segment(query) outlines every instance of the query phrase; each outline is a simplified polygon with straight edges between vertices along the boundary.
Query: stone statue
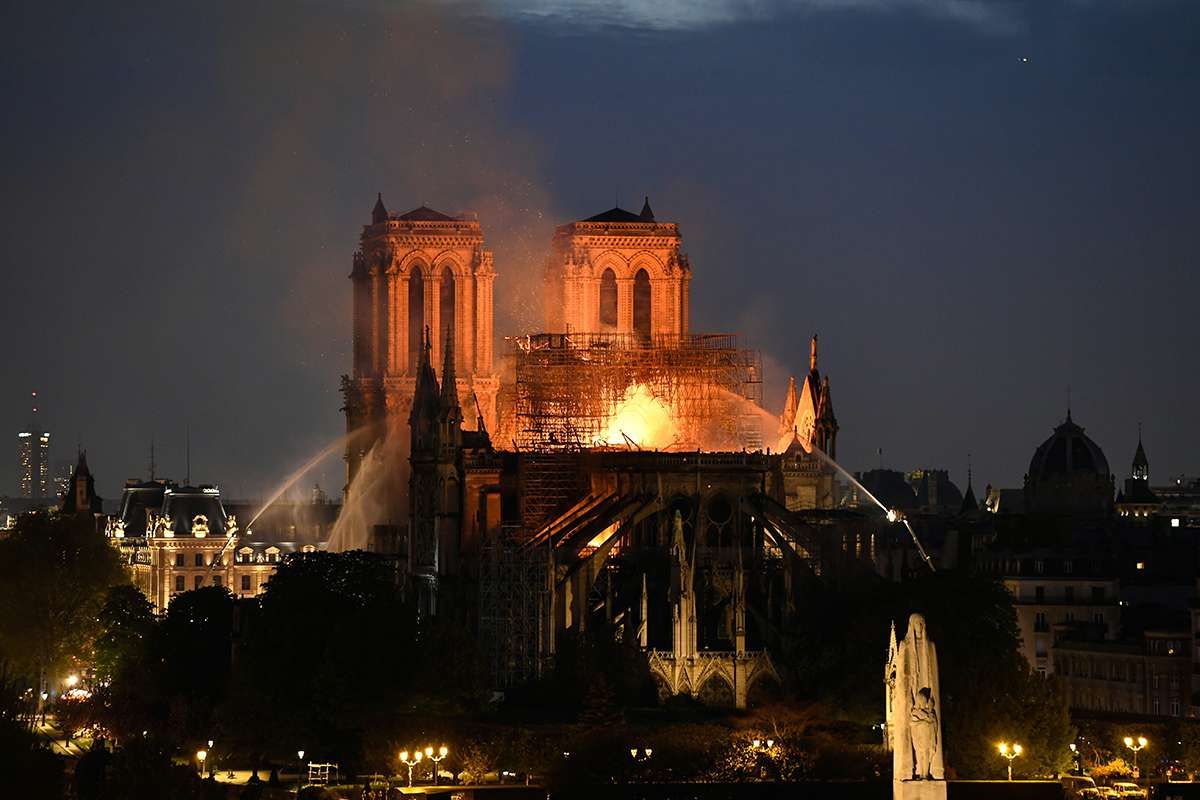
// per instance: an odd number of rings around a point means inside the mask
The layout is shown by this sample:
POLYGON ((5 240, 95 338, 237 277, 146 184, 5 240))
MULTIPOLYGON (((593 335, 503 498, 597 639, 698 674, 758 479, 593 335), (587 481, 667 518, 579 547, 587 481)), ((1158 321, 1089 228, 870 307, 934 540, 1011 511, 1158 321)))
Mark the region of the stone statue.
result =
POLYGON ((936 648, 928 636, 924 618, 919 614, 911 614, 906 635, 899 645, 895 660, 895 680, 892 698, 894 780, 896 784, 895 796, 925 796, 931 793, 905 791, 900 783, 921 782, 941 782, 937 794, 944 797, 943 741, 941 731, 942 714, 936 648))

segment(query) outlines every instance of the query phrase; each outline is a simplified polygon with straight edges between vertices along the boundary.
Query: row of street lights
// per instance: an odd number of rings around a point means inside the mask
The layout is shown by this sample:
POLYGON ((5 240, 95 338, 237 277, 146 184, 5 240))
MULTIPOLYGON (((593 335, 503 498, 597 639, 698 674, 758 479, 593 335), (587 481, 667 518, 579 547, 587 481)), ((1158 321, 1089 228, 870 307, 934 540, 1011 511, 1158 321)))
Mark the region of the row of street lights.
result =
POLYGON ((408 767, 408 786, 413 787, 413 768, 419 764, 423 759, 427 759, 433 763, 432 776, 432 781, 435 786, 438 779, 439 762, 446 757, 449 753, 447 746, 441 746, 436 752, 432 746, 427 746, 424 751, 418 750, 414 751, 411 759, 409 751, 400 751, 399 756, 400 762, 408 767))
MULTIPOLYGON (((997 745, 998 753, 1007 760, 1008 781, 1012 781, 1012 763, 1015 758, 1023 754, 1023 746, 1017 743, 1010 744, 1006 742, 1001 742, 997 745)), ((1148 745, 1148 740, 1143 736, 1132 737, 1127 735, 1122 741, 1133 753, 1133 768, 1134 778, 1139 777, 1137 762, 1137 753, 1148 745)), ((1072 742, 1069 746, 1074 755, 1077 751, 1076 745, 1072 742)))

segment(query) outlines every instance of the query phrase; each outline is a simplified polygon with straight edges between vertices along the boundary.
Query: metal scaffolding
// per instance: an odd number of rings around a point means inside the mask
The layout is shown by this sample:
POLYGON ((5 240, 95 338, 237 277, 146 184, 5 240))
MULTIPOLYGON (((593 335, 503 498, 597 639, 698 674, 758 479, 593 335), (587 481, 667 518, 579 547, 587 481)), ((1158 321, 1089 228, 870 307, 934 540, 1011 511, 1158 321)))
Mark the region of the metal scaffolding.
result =
POLYGON ((654 397, 669 409, 681 436, 669 450, 760 449, 763 444, 755 411, 762 405, 762 360, 759 352, 739 346, 736 336, 726 334, 642 335, 615 333, 536 334, 507 340, 515 364, 516 382, 514 403, 516 445, 523 450, 547 451, 595 447, 602 441, 614 410, 633 386, 644 385, 654 397))
POLYGON ((521 549, 517 526, 505 526, 486 536, 481 555, 480 588, 480 638, 492 685, 501 688, 512 687, 536 678, 540 675, 543 660, 546 656, 549 631, 548 553, 543 549, 521 549))

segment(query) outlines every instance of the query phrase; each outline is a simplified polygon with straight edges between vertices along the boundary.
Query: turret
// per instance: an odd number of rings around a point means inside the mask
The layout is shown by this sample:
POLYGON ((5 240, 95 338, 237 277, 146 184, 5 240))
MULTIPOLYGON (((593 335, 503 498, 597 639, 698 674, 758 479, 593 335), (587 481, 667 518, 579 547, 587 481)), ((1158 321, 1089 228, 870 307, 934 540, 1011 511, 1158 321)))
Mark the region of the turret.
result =
POLYGON ((372 224, 379 224, 387 221, 388 217, 388 212, 383 202, 381 192, 377 196, 377 201, 372 210, 372 224))

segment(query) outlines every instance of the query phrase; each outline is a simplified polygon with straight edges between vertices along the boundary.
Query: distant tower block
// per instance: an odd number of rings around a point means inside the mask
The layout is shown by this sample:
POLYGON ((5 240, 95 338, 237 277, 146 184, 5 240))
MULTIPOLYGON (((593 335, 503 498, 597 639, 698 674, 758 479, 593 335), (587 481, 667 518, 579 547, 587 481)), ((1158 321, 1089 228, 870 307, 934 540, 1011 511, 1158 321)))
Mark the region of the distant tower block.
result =
POLYGON ((689 332, 689 288, 691 272, 686 254, 681 252, 681 239, 677 224, 656 221, 647 199, 639 215, 617 207, 587 219, 557 227, 545 271, 545 323, 548 332, 602 332, 635 333, 648 340, 655 335, 679 335, 689 332))
POLYGON ((422 356, 422 331, 430 329, 431 364, 443 364, 442 349, 449 335, 454 347, 458 395, 465 400, 464 418, 494 426, 499 379, 493 371, 493 254, 485 248, 481 227, 476 219, 450 216, 422 206, 405 214, 389 214, 380 197, 374 207, 370 224, 364 227, 359 248, 353 260, 353 374, 342 379, 348 433, 373 422, 374 428, 350 442, 347 452, 347 482, 351 481, 365 452, 385 431, 384 421, 407 422, 422 356))

